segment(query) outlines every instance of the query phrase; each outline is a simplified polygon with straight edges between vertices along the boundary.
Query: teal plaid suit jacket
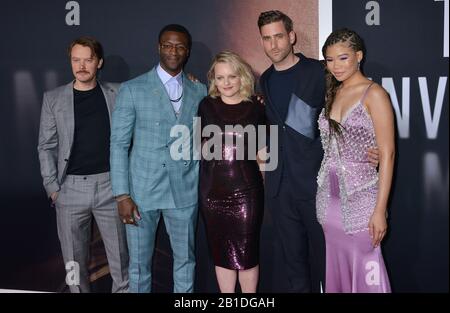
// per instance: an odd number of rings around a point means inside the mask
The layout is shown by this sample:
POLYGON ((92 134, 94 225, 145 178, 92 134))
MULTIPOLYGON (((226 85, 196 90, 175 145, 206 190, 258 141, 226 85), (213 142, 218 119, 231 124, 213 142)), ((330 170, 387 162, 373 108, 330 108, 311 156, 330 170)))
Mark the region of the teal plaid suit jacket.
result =
POLYGON ((167 93, 154 67, 151 71, 122 84, 117 97, 112 119, 110 157, 112 190, 115 196, 129 193, 141 211, 169 208, 182 208, 196 204, 198 200, 198 181, 199 161, 192 158, 192 142, 193 120, 197 113, 199 103, 206 95, 206 86, 200 83, 190 81, 183 73, 183 100, 179 117, 177 118, 167 93), (180 138, 170 136, 171 128, 176 125, 184 125, 190 130, 190 159, 173 160, 170 151, 171 144, 180 138))

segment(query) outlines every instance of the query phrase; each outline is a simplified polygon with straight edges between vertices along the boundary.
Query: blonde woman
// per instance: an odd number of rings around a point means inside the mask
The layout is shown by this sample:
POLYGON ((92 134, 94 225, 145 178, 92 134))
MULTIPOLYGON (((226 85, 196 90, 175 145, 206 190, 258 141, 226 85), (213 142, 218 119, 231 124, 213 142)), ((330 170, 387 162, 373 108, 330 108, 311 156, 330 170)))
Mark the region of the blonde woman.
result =
POLYGON ((259 240, 264 204, 263 180, 256 160, 257 148, 257 137, 252 134, 239 131, 238 127, 257 130, 259 124, 265 124, 264 107, 254 97, 254 79, 250 66, 233 52, 222 52, 216 56, 208 73, 209 87, 209 95, 199 104, 199 115, 201 119, 202 131, 207 127, 217 130, 202 138, 202 158, 200 169, 199 205, 205 220, 209 246, 214 260, 216 275, 220 291, 228 293, 234 292, 238 280, 243 293, 256 292, 259 274, 259 240), (229 129, 237 125, 233 131, 229 129))

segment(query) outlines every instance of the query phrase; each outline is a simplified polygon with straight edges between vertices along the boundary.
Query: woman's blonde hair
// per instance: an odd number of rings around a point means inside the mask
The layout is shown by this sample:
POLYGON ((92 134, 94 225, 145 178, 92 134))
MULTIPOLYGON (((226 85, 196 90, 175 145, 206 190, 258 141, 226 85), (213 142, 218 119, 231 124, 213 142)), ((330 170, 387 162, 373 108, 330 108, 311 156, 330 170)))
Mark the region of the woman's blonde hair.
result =
POLYGON ((215 66, 219 63, 228 63, 233 69, 241 79, 241 85, 239 93, 245 100, 249 100, 254 93, 254 89, 255 79, 251 67, 237 54, 233 52, 227 51, 223 51, 216 55, 210 68, 207 74, 208 81, 209 85, 209 89, 208 93, 213 99, 221 95, 217 88, 215 84, 215 66))

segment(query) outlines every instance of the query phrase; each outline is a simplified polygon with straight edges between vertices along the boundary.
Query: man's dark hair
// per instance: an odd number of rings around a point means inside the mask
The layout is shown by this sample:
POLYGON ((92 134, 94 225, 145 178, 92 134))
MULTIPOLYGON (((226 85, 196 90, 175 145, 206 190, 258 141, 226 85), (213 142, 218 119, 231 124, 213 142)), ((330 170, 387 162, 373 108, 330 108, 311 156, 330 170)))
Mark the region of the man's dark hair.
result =
POLYGON ((71 52, 73 47, 78 44, 85 47, 89 47, 91 50, 92 55, 97 57, 99 60, 103 58, 104 54, 103 53, 103 48, 101 44, 95 38, 87 36, 83 36, 76 39, 71 42, 68 48, 68 53, 69 59, 71 56, 71 52))
POLYGON ((162 28, 159 34, 158 39, 159 43, 161 43, 161 38, 163 34, 163 33, 171 31, 180 33, 185 34, 188 40, 188 48, 190 51, 192 43, 192 39, 191 35, 187 29, 183 26, 178 24, 169 24, 162 28))
POLYGON ((276 22, 282 21, 287 32, 288 33, 290 33, 293 29, 293 23, 290 17, 283 13, 283 12, 276 10, 272 10, 270 11, 262 12, 259 17, 258 20, 258 26, 261 31, 262 26, 276 22))

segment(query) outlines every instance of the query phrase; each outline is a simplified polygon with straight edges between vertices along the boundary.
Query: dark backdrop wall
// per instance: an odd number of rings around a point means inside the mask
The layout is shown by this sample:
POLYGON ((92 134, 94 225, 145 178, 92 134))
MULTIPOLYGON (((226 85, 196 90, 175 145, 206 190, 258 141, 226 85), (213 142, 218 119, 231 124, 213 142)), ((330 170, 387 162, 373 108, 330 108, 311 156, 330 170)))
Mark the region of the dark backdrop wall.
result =
MULTIPOLYGON (((319 3, 330 6, 333 1, 303 0, 229 0, 174 0, 170 2, 136 0, 127 2, 116 0, 43 1, 7 0, 0 5, 0 26, 2 38, 0 53, 0 196, 2 217, 0 221, 0 288, 30 289, 55 291, 64 289, 64 271, 56 231, 55 214, 48 204, 42 187, 36 150, 42 93, 73 79, 65 49, 72 39, 81 35, 91 35, 103 42, 106 58, 100 79, 122 82, 149 70, 158 60, 156 47, 159 29, 170 22, 184 24, 191 31, 194 41, 191 57, 186 69, 203 81, 213 55, 223 49, 235 50, 248 60, 258 76, 269 64, 260 46, 256 22, 259 12, 270 9, 281 9, 293 17, 298 38, 297 49, 312 57, 319 57, 319 3), (74 14, 78 6, 80 14, 79 22, 74 14)), ((368 50, 365 72, 390 92, 396 112, 398 131, 398 151, 396 176, 390 209, 390 231, 384 250, 394 291, 411 292, 448 291, 448 33, 446 34, 447 54, 444 56, 444 4, 448 26, 448 1, 421 0, 412 2, 404 0, 384 1, 338 0, 333 2, 333 28, 348 26, 358 31, 366 40, 368 50), (377 21, 374 8, 379 7, 379 24, 367 25, 377 21)), ((274 247, 270 213, 266 211, 261 240, 261 291, 272 292, 274 283, 284 283, 283 266, 275 256, 280 252, 274 247)), ((197 243, 197 291, 217 292, 212 263, 208 254, 203 225, 200 218, 197 243)), ((171 260, 168 240, 163 226, 159 231, 158 248, 154 262, 155 278, 154 291, 171 291, 171 260)), ((92 270, 94 279, 105 274, 105 261, 100 242, 94 239, 92 270)))

